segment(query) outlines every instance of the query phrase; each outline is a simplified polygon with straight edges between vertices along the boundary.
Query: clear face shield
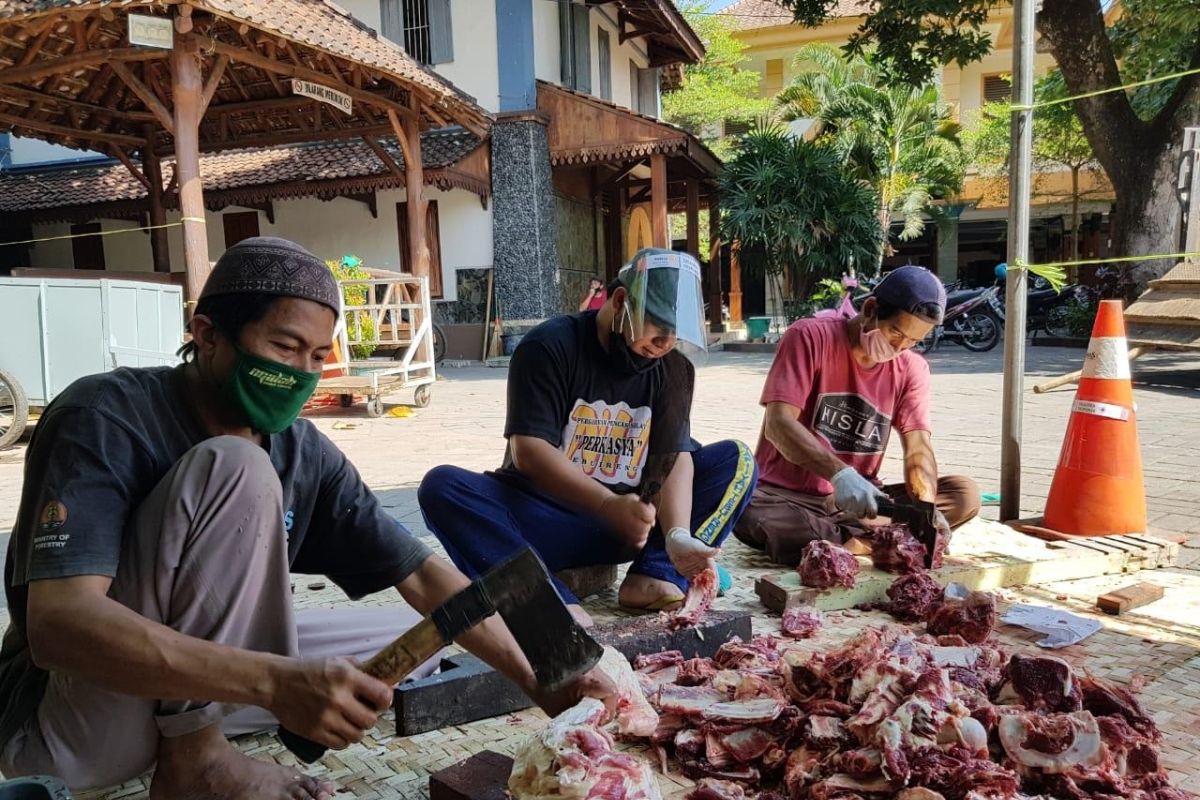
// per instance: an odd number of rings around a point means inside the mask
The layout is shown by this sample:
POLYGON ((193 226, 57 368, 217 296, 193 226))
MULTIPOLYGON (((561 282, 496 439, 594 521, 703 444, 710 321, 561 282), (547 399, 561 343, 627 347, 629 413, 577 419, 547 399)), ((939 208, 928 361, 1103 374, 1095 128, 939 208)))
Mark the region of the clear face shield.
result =
POLYGON ((696 259, 689 254, 652 248, 639 251, 621 271, 618 278, 627 291, 625 307, 621 314, 630 326, 633 343, 644 342, 650 349, 663 348, 662 356, 675 344, 687 355, 706 351, 705 320, 700 267, 696 259))

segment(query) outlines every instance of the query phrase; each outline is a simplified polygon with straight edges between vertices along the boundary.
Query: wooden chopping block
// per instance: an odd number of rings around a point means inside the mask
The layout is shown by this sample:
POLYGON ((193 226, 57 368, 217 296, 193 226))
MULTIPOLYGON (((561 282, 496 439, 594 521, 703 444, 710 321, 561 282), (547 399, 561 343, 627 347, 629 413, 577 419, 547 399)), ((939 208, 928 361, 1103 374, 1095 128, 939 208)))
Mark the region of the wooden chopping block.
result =
POLYGON ((1140 582, 1103 595, 1097 598, 1097 607, 1108 614, 1117 615, 1148 604, 1162 598, 1164 594, 1164 589, 1156 584, 1140 582))
MULTIPOLYGON (((443 661, 441 672, 423 679, 402 684, 393 692, 397 735, 408 736, 506 714, 532 707, 532 703, 516 686, 479 659, 469 654, 450 656, 443 661)), ((639 655, 679 649, 686 658, 711 657, 720 646, 735 636, 747 641, 752 635, 751 615, 745 612, 711 611, 699 626, 670 631, 661 615, 652 614, 622 619, 596 626, 590 632, 599 644, 612 646, 632 661, 639 655)))
POLYGON ((429 780, 430 800, 507 800, 507 787, 513 764, 513 759, 493 751, 484 750, 463 761, 432 774, 429 780))

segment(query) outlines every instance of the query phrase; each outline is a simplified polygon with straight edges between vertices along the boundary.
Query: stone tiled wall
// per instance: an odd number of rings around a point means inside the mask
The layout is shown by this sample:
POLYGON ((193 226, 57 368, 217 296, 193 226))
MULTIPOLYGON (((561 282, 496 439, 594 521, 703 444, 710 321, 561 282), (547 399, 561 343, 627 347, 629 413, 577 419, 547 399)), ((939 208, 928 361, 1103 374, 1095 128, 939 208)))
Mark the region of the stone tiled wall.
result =
POLYGON ((506 321, 536 322, 558 314, 561 309, 561 298, 555 201, 545 126, 535 119, 525 117, 501 118, 495 124, 492 131, 493 237, 497 296, 502 316, 506 321))
POLYGON ((603 277, 602 260, 602 224, 599 211, 590 203, 573 198, 556 195, 557 249, 560 266, 560 312, 575 312, 578 308, 578 303, 587 289, 591 278, 595 276, 603 277))
POLYGON ((462 269, 456 271, 457 301, 435 302, 433 306, 434 320, 440 324, 475 324, 484 322, 484 315, 486 311, 487 275, 492 270, 484 269, 462 269))

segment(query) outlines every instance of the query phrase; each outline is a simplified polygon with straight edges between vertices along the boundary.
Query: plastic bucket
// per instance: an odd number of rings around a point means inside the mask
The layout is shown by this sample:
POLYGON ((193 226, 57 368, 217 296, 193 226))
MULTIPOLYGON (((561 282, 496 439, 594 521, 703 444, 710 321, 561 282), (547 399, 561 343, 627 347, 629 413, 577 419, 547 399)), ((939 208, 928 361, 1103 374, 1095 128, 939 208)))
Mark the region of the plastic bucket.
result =
POLYGON ((748 339, 753 340, 765 339, 770 327, 771 319, 768 317, 750 317, 746 321, 748 339))

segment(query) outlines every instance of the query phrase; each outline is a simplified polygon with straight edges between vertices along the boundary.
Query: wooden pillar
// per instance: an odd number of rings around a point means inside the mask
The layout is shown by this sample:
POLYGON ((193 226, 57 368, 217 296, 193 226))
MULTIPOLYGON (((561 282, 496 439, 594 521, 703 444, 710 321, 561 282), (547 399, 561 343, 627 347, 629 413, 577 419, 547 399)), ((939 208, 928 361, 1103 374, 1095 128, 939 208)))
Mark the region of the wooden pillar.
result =
POLYGON ((688 178, 686 182, 686 251, 699 261, 701 256, 699 249, 699 188, 698 181, 694 178, 688 178))
POLYGON ((606 230, 606 258, 605 271, 606 283, 612 281, 616 276, 624 261, 624 227, 625 193, 624 186, 619 184, 609 189, 608 194, 608 216, 606 230))
POLYGON ((652 246, 657 248, 670 249, 671 245, 668 217, 668 189, 666 163, 666 156, 660 153, 651 155, 651 210, 652 232, 652 246))
POLYGON ((715 195, 710 195, 709 204, 709 234, 710 244, 709 267, 709 315, 710 331, 714 333, 724 332, 723 311, 722 268, 722 260, 718 202, 715 195))
POLYGON ((142 164, 143 174, 149 182, 148 195, 150 226, 154 229, 150 231, 150 239, 154 271, 160 273, 171 273, 167 230, 162 226, 166 224, 166 217, 163 202, 163 184, 160 160, 154 148, 155 129, 149 125, 143 130, 147 143, 142 153, 142 164))
POLYGON ((406 215, 409 250, 408 261, 412 275, 429 278, 429 260, 426 240, 425 207, 423 196, 423 167, 420 141, 419 116, 402 120, 395 111, 389 110, 388 115, 403 152, 405 163, 406 215))
MULTIPOLYGON (((210 270, 203 189, 199 166, 199 125, 201 117, 203 84, 200 68, 200 56, 196 39, 185 34, 191 27, 190 17, 184 15, 176 19, 177 36, 174 49, 170 52, 176 166, 179 200, 183 231, 186 274, 186 298, 191 304, 198 299, 210 270)), ((190 11, 190 7, 182 6, 181 12, 190 11)))
POLYGON ((739 257, 740 243, 735 241, 731 243, 730 252, 731 263, 730 268, 730 277, 729 300, 731 322, 742 322, 742 302, 741 279, 739 257))

